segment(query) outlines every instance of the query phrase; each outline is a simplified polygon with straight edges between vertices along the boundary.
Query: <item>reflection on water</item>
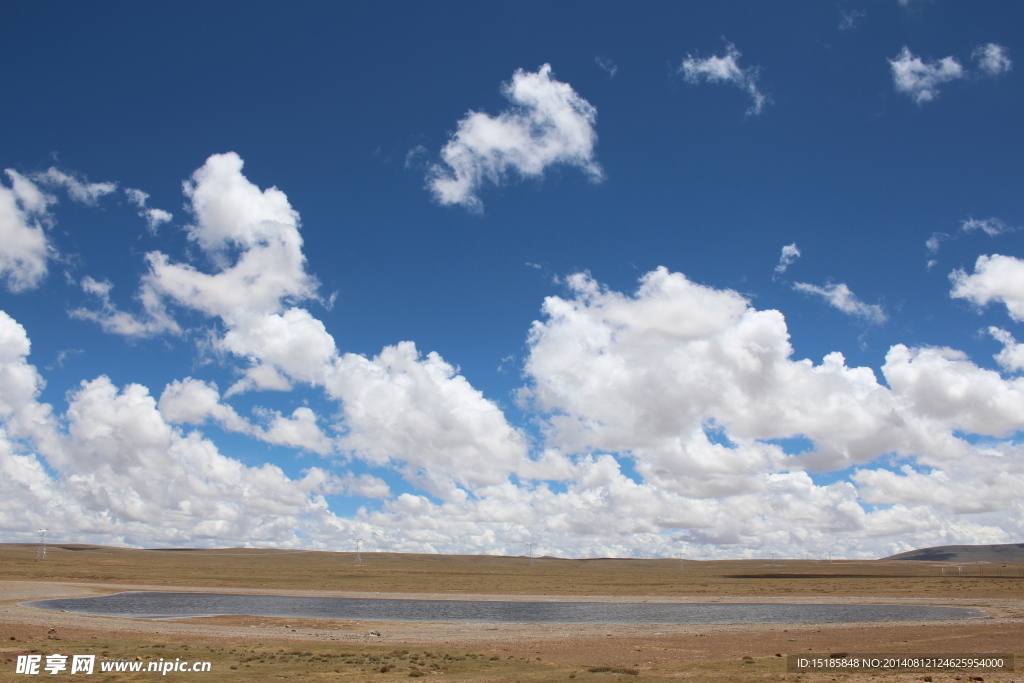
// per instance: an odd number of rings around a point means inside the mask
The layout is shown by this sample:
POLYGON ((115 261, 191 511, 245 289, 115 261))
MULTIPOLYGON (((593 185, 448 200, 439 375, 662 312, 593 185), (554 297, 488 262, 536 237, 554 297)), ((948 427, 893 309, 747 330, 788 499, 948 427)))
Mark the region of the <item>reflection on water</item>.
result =
POLYGON ((485 622, 525 623, 547 622, 568 623, 771 623, 957 619, 983 617, 985 613, 976 609, 935 606, 847 604, 684 603, 545 602, 390 599, 369 599, 280 595, 154 592, 125 592, 101 597, 47 600, 26 603, 33 607, 95 615, 143 618, 164 618, 230 615, 384 621, 485 622))

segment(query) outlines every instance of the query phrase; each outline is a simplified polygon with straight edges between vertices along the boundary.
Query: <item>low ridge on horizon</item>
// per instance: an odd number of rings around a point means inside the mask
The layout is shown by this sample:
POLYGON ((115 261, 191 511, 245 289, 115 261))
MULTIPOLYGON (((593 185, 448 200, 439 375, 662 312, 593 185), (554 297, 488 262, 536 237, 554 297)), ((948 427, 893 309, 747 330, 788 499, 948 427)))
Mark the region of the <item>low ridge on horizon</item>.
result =
POLYGON ((1024 543, 1003 544, 971 545, 953 545, 939 546, 913 550, 879 559, 886 560, 942 561, 961 562, 1009 562, 1013 563, 1024 562, 1024 543))

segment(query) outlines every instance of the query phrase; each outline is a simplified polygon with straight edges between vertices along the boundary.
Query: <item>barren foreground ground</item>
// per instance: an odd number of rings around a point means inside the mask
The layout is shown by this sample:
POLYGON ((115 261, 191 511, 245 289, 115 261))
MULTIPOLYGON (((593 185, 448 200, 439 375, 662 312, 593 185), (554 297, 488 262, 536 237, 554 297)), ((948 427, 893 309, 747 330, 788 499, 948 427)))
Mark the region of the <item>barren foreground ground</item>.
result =
POLYGON ((85 546, 50 546, 46 559, 38 562, 34 545, 0 545, 0 681, 32 680, 37 677, 15 674, 15 659, 22 654, 95 654, 101 659, 211 661, 212 673, 99 673, 89 676, 40 674, 49 680, 139 681, 143 680, 274 681, 390 681, 429 676, 433 681, 562 681, 587 682, 687 680, 692 681, 924 681, 1024 681, 1021 661, 1017 672, 785 673, 787 654, 942 653, 1012 653, 1024 658, 1024 565, 956 565, 922 562, 768 560, 701 562, 670 560, 574 560, 418 555, 363 553, 361 565, 349 554, 236 549, 147 551, 85 546), (23 600, 92 595, 132 589, 257 592, 384 597, 707 601, 868 602, 980 606, 990 617, 975 620, 838 624, 696 625, 461 624, 337 621, 232 617, 171 621, 126 620, 47 612, 18 605, 23 600))

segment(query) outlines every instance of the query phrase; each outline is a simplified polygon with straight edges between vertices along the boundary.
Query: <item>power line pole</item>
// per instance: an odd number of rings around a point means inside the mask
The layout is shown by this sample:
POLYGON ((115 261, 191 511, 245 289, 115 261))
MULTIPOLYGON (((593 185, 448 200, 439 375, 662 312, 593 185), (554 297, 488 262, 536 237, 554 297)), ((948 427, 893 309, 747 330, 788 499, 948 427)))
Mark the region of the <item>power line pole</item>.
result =
POLYGON ((48 528, 43 528, 38 531, 40 542, 39 547, 37 551, 37 561, 41 560, 45 560, 46 556, 46 547, 45 540, 46 536, 49 532, 48 528))

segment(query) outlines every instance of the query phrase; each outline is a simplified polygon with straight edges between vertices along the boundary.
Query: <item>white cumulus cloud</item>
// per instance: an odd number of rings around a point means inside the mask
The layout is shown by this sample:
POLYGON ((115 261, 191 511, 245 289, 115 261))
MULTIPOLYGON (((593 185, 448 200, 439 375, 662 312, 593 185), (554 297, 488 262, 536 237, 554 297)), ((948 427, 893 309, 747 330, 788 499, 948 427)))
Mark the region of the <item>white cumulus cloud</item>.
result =
POLYGON ((725 56, 716 55, 702 59, 688 55, 677 70, 687 82, 696 84, 702 81, 717 83, 730 83, 745 91, 752 98, 752 105, 747 111, 747 115, 758 115, 769 101, 768 97, 761 93, 757 85, 760 70, 759 66, 742 68, 737 64, 742 53, 731 43, 727 43, 725 56))
POLYGON ((549 166, 561 164, 579 168, 593 181, 601 181, 604 173, 595 158, 596 133, 594 129, 597 110, 568 85, 552 78, 550 65, 544 64, 537 72, 515 71, 511 82, 503 85, 502 92, 513 105, 496 117, 480 112, 469 112, 459 123, 458 128, 441 151, 442 163, 431 166, 426 183, 440 204, 458 204, 477 211, 483 208, 477 193, 486 182, 498 185, 505 183, 511 174, 526 178, 540 177, 549 166))
POLYGON ((995 339, 1005 346, 994 358, 1003 369, 1010 372, 1018 372, 1024 370, 1024 344, 1016 342, 1015 338, 1007 331, 991 325, 988 329, 989 334, 995 339))
MULTIPOLYGON (((719 471, 722 478, 788 467, 789 459, 777 448, 756 441, 804 435, 814 441, 821 462, 840 467, 850 459, 868 460, 910 438, 896 428, 895 404, 868 368, 847 368, 841 354, 829 354, 821 365, 788 360, 792 352, 784 319, 778 311, 756 311, 736 292, 714 289, 691 282, 681 274, 659 269, 645 275, 634 297, 604 290, 586 275, 569 278, 574 298, 547 297, 544 307, 547 320, 533 324, 525 370, 531 381, 522 398, 546 415, 548 443, 571 452, 626 451, 643 457, 636 467, 664 471, 664 478, 719 471), (716 436, 713 443, 699 433, 716 436)), ((705 478, 697 476, 687 486, 701 486, 705 478)))
POLYGON ((10 182, 10 188, 0 184, 0 276, 10 291, 17 292, 36 288, 47 274, 47 261, 55 252, 46 235, 44 225, 49 219, 47 206, 56 200, 41 191, 32 181, 8 168, 6 173, 10 182))
POLYGON ((783 274, 793 262, 801 256, 801 253, 795 242, 792 244, 783 246, 781 252, 779 262, 774 269, 777 274, 783 274))
POLYGON ((75 174, 62 171, 52 166, 45 172, 33 174, 32 179, 39 183, 51 187, 59 187, 65 189, 73 200, 91 206, 95 206, 100 198, 116 191, 117 186, 116 182, 109 182, 91 183, 75 174))
POLYGON ((977 63, 980 70, 988 76, 997 76, 1011 70, 1012 66, 1012 62, 1009 58, 1006 48, 994 43, 990 43, 978 48, 973 52, 972 57, 977 63))
POLYGON ((320 428, 317 415, 308 407, 297 407, 289 417, 277 411, 262 411, 263 417, 268 418, 269 424, 263 429, 258 430, 254 433, 260 440, 279 445, 304 449, 324 456, 334 450, 334 443, 320 428))
POLYGON ((179 334, 182 330, 167 310, 159 296, 150 288, 141 288, 136 297, 142 306, 143 312, 140 316, 119 309, 111 299, 110 294, 114 284, 105 280, 100 281, 86 275, 79 284, 83 291, 99 300, 100 308, 79 307, 69 310, 68 314, 73 318, 92 321, 100 325, 105 331, 129 337, 148 337, 166 333, 179 334))
MULTIPOLYGON (((910 406, 911 414, 930 420, 938 420, 947 429, 997 436, 1005 436, 1019 428, 1024 414, 1024 378, 1005 380, 997 372, 981 368, 969 360, 963 352, 948 348, 910 348, 903 345, 894 345, 887 354, 883 371, 892 391, 910 406)), ((942 458, 941 450, 937 449, 927 455, 934 458, 942 458)))
POLYGON ((986 219, 978 219, 970 218, 961 222, 961 230, 966 233, 977 231, 983 232, 989 236, 993 237, 1010 232, 1016 231, 1018 229, 1008 225, 998 218, 993 217, 986 219))
POLYGON ((861 318, 869 322, 879 324, 887 321, 887 316, 881 306, 877 304, 867 304, 856 296, 845 283, 834 283, 828 284, 823 287, 807 283, 795 283, 794 289, 819 296, 826 300, 829 304, 841 311, 850 315, 861 318))
POLYGON ((930 254, 936 254, 940 248, 941 242, 951 239, 950 234, 939 232, 933 232, 930 238, 925 243, 926 250, 930 254))
POLYGON ((953 286, 950 296, 954 298, 963 298, 982 308, 992 302, 1000 302, 1006 305, 1009 314, 1016 322, 1024 321, 1024 261, 1011 256, 996 255, 980 255, 976 261, 973 275, 961 269, 954 270, 949 276, 953 286))
POLYGON ((130 202, 134 204, 138 209, 138 215, 146 220, 147 226, 151 232, 155 232, 158 227, 164 223, 170 222, 173 218, 172 214, 164 210, 147 206, 149 195, 141 190, 130 188, 125 188, 124 191, 130 202))
MULTIPOLYGON (((953 56, 948 56, 936 61, 926 62, 911 52, 905 45, 899 55, 889 61, 896 90, 913 98, 919 105, 934 99, 939 95, 939 87, 946 83, 976 75, 967 69, 953 56)), ((1010 70, 1013 65, 1007 54, 1006 48, 993 43, 977 48, 972 54, 982 76, 996 77, 1010 70)))
MULTIPOLYGON (((956 233, 952 234, 941 232, 933 232, 930 238, 925 243, 928 254, 932 255, 937 254, 943 241, 949 241, 957 239, 962 234, 969 234, 975 232, 982 232, 991 237, 996 237, 1008 233, 1017 231, 1019 228, 1009 225, 998 218, 991 217, 986 219, 967 218, 961 221, 960 230, 956 233)), ((935 265, 938 261, 930 260, 928 267, 935 265)))
POLYGON ((919 104, 933 100, 938 96, 938 88, 945 83, 965 77, 965 71, 961 64, 953 57, 949 56, 937 61, 927 63, 911 53, 908 47, 904 46, 899 55, 889 61, 896 90, 911 97, 919 104))
POLYGON ((395 464, 409 479, 442 498, 464 495, 452 489, 453 485, 476 487, 503 482, 512 472, 529 477, 542 468, 527 458, 528 445, 524 436, 508 424, 502 411, 473 387, 435 352, 422 357, 412 342, 405 342, 384 348, 381 354, 371 359, 350 353, 340 358, 327 381, 328 393, 341 402, 348 433, 341 444, 363 459, 376 465, 395 464))
POLYGON ((223 402, 215 384, 188 377, 183 380, 177 380, 166 386, 157 405, 163 418, 170 423, 200 425, 210 418, 225 429, 250 435, 264 442, 303 449, 325 455, 333 451, 333 441, 323 433, 318 424, 318 418, 309 407, 297 407, 289 417, 277 411, 261 408, 254 409, 258 417, 268 424, 264 427, 254 424, 243 418, 229 405, 223 402))
POLYGON ((222 403, 219 391, 214 383, 188 377, 183 380, 176 380, 166 386, 159 399, 158 408, 164 420, 174 424, 190 424, 199 425, 211 418, 229 430, 239 432, 249 432, 252 426, 230 406, 222 403))
POLYGON ((287 301, 307 299, 316 296, 316 279, 306 273, 298 215, 290 206, 284 193, 274 187, 261 191, 241 174, 243 161, 234 153, 212 155, 184 186, 195 221, 185 228, 188 235, 219 267, 212 273, 202 271, 187 263, 177 263, 161 252, 149 252, 146 257, 149 267, 136 296, 143 308, 142 314, 134 315, 120 311, 108 300, 109 287, 104 290, 86 282, 86 290, 100 297, 103 306, 98 310, 77 309, 73 315, 99 322, 109 331, 130 336, 148 336, 178 329, 166 306, 171 304, 197 310, 207 315, 221 317, 230 328, 243 330, 259 324, 259 318, 281 314, 287 301))

